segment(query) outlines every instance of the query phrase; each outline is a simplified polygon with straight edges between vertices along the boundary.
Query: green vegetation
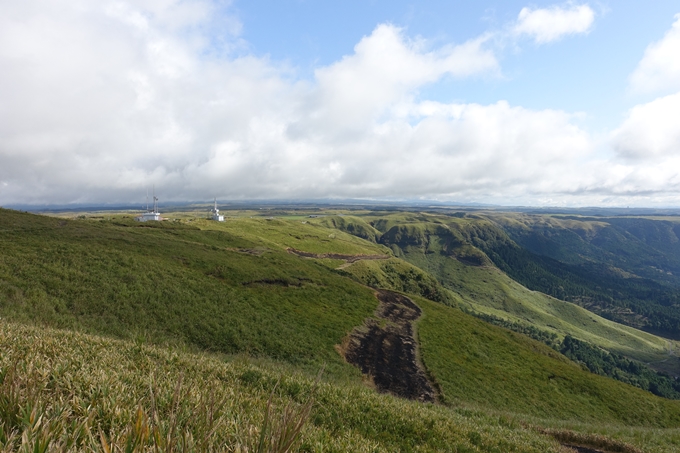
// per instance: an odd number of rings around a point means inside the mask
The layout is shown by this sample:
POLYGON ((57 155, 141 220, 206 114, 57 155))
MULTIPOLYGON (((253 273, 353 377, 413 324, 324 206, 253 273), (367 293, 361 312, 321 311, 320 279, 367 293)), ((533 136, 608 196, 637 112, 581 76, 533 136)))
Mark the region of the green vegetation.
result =
POLYGON ((393 258, 388 260, 366 260, 358 261, 342 268, 342 270, 364 284, 378 289, 389 289, 422 296, 428 299, 450 305, 454 305, 456 301, 452 294, 440 285, 436 279, 417 267, 402 260, 393 258))
POLYGON ((595 218, 510 215, 489 216, 509 234, 473 238, 473 242, 488 254, 495 264, 514 279, 528 287, 562 299, 572 301, 606 317, 635 327, 644 327, 674 335, 680 332, 680 243, 676 233, 680 234, 680 223, 667 221, 635 218, 595 218))
POLYGON ((371 291, 311 260, 303 259, 285 252, 286 245, 346 252, 361 252, 376 246, 340 232, 331 240, 327 229, 320 233, 320 227, 291 222, 246 219, 225 225, 221 230, 205 230, 179 223, 142 224, 130 222, 69 221, 2 210, 0 215, 0 314, 3 318, 124 338, 143 337, 157 343, 183 344, 197 349, 227 353, 244 352, 256 356, 262 355, 316 368, 327 362, 330 373, 357 375, 355 371, 344 363, 334 348, 348 332, 373 312, 378 303, 371 291))
POLYGON ((576 339, 568 335, 563 341, 559 349, 562 354, 574 361, 582 364, 592 372, 603 376, 607 376, 630 384, 648 391, 656 395, 671 399, 680 399, 680 383, 667 374, 654 372, 643 364, 628 359, 618 354, 608 352, 576 339))
POLYGON ((241 356, 227 363, 218 358, 71 333, 20 326, 2 321, 0 325, 0 347, 4 351, 0 361, 0 447, 5 451, 107 451, 103 444, 116 451, 192 451, 278 451, 274 449, 257 450, 268 402, 273 391, 272 421, 276 432, 287 409, 299 414, 310 399, 314 400, 308 420, 302 430, 299 452, 418 452, 441 451, 478 452, 559 452, 559 445, 549 437, 526 428, 509 417, 493 416, 471 410, 451 410, 440 406, 424 405, 378 394, 359 384, 334 384, 322 382, 315 389, 314 378, 271 362, 258 366, 241 356))
MULTIPOLYGON (((545 344, 553 349, 559 350, 562 343, 554 332, 548 332, 532 325, 528 325, 524 323, 514 322, 485 313, 478 312, 470 310, 466 310, 467 313, 490 324, 508 329, 514 332, 519 333, 540 342, 545 344)), ((571 338, 568 334, 566 338, 571 338)))
POLYGON ((513 322, 487 314, 471 311, 470 314, 488 323, 506 328, 536 340, 558 351, 573 361, 580 364, 591 372, 602 376, 606 376, 648 391, 658 396, 670 399, 680 399, 680 382, 666 373, 654 371, 642 362, 631 360, 621 355, 603 350, 583 341, 578 340, 568 335, 561 341, 556 334, 544 331, 534 326, 517 322, 513 322))
POLYGON ((679 371, 677 360, 667 362, 669 341, 602 318, 574 304, 562 301, 539 292, 529 290, 492 265, 484 253, 472 244, 473 239, 481 237, 488 242, 505 235, 483 218, 468 218, 437 216, 423 216, 420 223, 413 223, 414 219, 403 213, 388 216, 389 221, 382 219, 372 221, 377 225, 389 228, 379 240, 391 248, 394 254, 436 277, 462 307, 474 311, 556 335, 560 338, 570 335, 592 344, 644 362, 655 362, 673 372, 679 371), (403 225, 399 223, 403 219, 409 222, 403 225))
POLYGON ((256 451, 263 425, 269 427, 266 443, 273 443, 299 421, 308 418, 300 437, 299 451, 559 451, 559 447, 544 431, 563 439, 585 438, 593 446, 598 434, 642 448, 644 437, 655 436, 654 452, 675 451, 680 404, 584 370, 582 366, 536 341, 468 315, 457 307, 485 314, 493 323, 557 341, 568 335, 627 356, 650 360, 667 360, 666 340, 602 319, 580 307, 527 289, 503 274, 471 239, 491 232, 489 219, 406 213, 366 213, 310 219, 299 216, 272 219, 243 217, 221 223, 185 218, 180 221, 140 224, 124 218, 67 220, 0 210, 0 345, 6 353, 0 357, 0 448, 27 450, 50 440, 54 448, 99 450, 110 444, 119 449, 211 450, 256 451), (442 405, 424 405, 376 394, 338 352, 349 332, 373 315, 378 304, 371 287, 398 290, 411 295, 425 313, 416 326, 421 360, 441 391, 442 405), (314 374, 325 364, 327 370, 315 393, 314 374), (221 409, 211 412, 204 408, 212 400, 221 409), (359 255, 373 259, 351 260, 337 256, 359 255), (289 252, 291 248, 308 253, 305 258, 289 252), (219 434, 206 435, 219 423, 219 434))
POLYGON ((354 216, 328 216, 323 218, 319 223, 321 225, 340 230, 375 243, 380 236, 380 232, 362 219, 354 216))
POLYGON ((653 396, 649 393, 622 383, 584 371, 581 367, 547 346, 519 334, 503 329, 499 329, 464 313, 423 299, 417 300, 426 315, 419 321, 418 331, 423 361, 442 389, 443 398, 449 403, 472 402, 498 410, 507 410, 543 418, 590 421, 600 423, 617 422, 629 425, 667 427, 676 427, 680 421, 680 403, 653 396))

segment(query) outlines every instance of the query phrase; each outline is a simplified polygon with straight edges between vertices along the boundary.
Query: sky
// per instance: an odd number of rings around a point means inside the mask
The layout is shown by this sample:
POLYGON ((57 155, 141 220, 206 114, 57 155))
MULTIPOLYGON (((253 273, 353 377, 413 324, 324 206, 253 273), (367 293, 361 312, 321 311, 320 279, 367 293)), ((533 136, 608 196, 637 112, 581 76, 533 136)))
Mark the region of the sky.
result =
POLYGON ((162 201, 288 199, 428 200, 506 205, 680 207, 680 5, 676 0, 563 2, 399 0, 384 1, 240 0, 0 0, 0 206, 18 205, 143 203, 151 186, 162 201))

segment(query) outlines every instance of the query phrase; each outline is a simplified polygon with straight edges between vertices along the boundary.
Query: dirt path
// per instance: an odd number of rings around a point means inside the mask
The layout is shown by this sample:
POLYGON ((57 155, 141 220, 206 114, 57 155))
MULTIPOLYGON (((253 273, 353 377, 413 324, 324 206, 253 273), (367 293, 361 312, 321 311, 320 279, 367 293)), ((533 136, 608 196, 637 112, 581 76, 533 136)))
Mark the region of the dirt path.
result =
POLYGON ((379 290, 377 294, 380 304, 375 314, 378 319, 369 318, 362 327, 356 328, 350 333, 348 343, 344 350, 345 357, 348 362, 358 367, 371 378, 378 391, 391 393, 401 397, 427 402, 435 402, 436 393, 418 362, 412 324, 421 314, 421 309, 406 296, 386 290, 379 290))
POLYGON ((293 248, 287 248, 287 251, 292 254, 302 257, 308 258, 325 259, 323 258, 331 259, 344 260, 345 264, 341 266, 341 268, 358 261, 363 260, 384 260, 392 257, 388 255, 356 255, 329 253, 319 254, 301 251, 293 248))
POLYGON ((579 453, 607 453, 602 450, 599 450, 587 447, 578 446, 566 444, 561 444, 565 447, 570 448, 576 452, 579 453))

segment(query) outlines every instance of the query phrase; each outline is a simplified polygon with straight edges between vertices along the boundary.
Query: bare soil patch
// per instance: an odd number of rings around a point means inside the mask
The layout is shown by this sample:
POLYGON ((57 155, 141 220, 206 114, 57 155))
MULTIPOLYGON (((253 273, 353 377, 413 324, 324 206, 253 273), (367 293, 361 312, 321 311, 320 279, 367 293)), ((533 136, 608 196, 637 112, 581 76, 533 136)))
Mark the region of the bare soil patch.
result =
POLYGON ((247 286, 266 285, 270 285, 288 287, 302 287, 306 283, 312 282, 310 279, 300 278, 295 279, 264 279, 242 282, 242 285, 247 286))
POLYGON ((618 441, 596 434, 585 434, 567 430, 556 430, 534 427, 535 431, 551 436, 565 447, 569 448, 578 453, 643 453, 638 449, 625 443, 618 441))
POLYGON ((344 349, 345 360, 360 368, 362 372, 370 377, 378 391, 390 393, 405 398, 426 402, 436 402, 436 393, 419 363, 417 355, 417 346, 414 336, 412 323, 421 315, 422 311, 410 298, 394 292, 379 289, 377 294, 380 304, 375 313, 376 317, 367 319, 362 327, 356 328, 350 333, 348 342, 344 349))
POLYGON ((574 445, 563 444, 563 446, 571 449, 579 453, 606 453, 602 451, 604 450, 598 450, 587 447, 576 446, 574 445))
POLYGON ((378 254, 374 255, 355 255, 331 253, 318 254, 314 253, 301 251, 293 248, 287 248, 287 251, 298 256, 307 258, 326 259, 332 259, 343 260, 347 263, 353 263, 362 260, 382 260, 391 258, 391 256, 378 254))

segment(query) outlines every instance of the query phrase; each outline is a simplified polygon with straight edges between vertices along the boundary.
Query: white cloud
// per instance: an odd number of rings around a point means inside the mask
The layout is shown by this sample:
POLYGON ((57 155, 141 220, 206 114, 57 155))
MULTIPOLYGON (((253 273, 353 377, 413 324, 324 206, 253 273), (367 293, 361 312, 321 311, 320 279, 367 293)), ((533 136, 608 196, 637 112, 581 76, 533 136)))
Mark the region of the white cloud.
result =
POLYGON ((680 14, 676 14, 672 27, 661 40, 648 46, 642 59, 630 78, 630 83, 633 90, 642 93, 658 92, 665 90, 680 90, 680 14))
MULTIPOLYGON (((100 4, 82 0, 27 0, 0 6, 0 204, 34 202, 142 202, 147 187, 154 183, 163 200, 178 200, 222 198, 413 197, 529 203, 538 200, 598 200, 612 196, 636 196, 652 192, 665 194, 678 185, 676 167, 665 167, 660 181, 657 161, 593 160, 597 142, 579 127, 571 114, 556 110, 530 110, 501 101, 486 105, 436 102, 420 99, 419 90, 443 77, 461 78, 499 73, 498 62, 485 37, 435 49, 424 39, 410 39, 401 28, 382 24, 357 44, 353 53, 332 64, 316 69, 313 80, 296 80, 289 70, 261 57, 230 55, 231 46, 238 46, 238 21, 208 1, 166 0, 100 4), (213 30, 224 28, 227 34, 216 41, 213 30)), ((672 141, 659 147, 672 160, 672 141)), ((624 122, 618 138, 635 129, 624 122)))
POLYGON ((446 74, 456 77, 462 77, 497 71, 498 64, 493 52, 484 48, 485 38, 468 41, 461 45, 429 50, 423 40, 410 41, 399 28, 389 25, 379 25, 371 35, 363 38, 354 48, 354 53, 329 66, 318 69, 315 74, 317 86, 310 94, 308 108, 314 110, 313 114, 304 118, 305 124, 299 127, 321 127, 321 122, 342 132, 342 125, 352 128, 363 127, 372 119, 382 114, 396 103, 410 97, 417 88, 436 81, 446 74))
POLYGON ((627 117, 619 128, 612 133, 612 141, 614 149, 621 157, 637 159, 655 159, 666 156, 680 155, 680 127, 678 127, 678 118, 680 118, 680 92, 672 95, 665 96, 648 103, 635 106, 628 113, 627 117))
POLYGON ((539 44, 553 42, 567 35, 588 33, 591 28, 595 17, 593 9, 588 4, 576 5, 571 3, 564 6, 552 6, 548 8, 531 9, 525 6, 519 13, 517 21, 513 29, 514 33, 518 35, 527 35, 531 37, 539 44))

